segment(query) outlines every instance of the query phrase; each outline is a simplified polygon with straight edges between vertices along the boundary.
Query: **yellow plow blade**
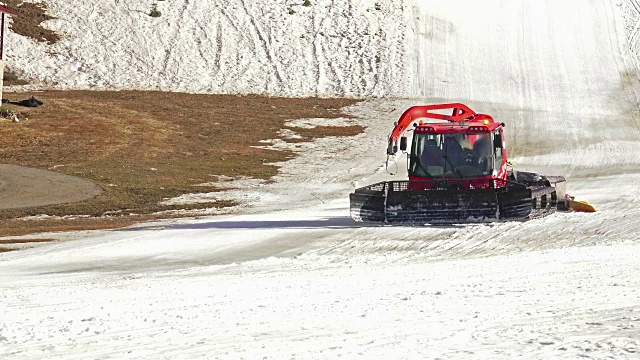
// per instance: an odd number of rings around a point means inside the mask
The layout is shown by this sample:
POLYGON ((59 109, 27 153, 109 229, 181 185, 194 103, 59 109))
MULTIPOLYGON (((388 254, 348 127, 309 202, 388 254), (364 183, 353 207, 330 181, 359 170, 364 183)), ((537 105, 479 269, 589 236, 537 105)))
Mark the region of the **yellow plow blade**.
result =
POLYGON ((588 203, 584 201, 581 201, 569 200, 569 207, 572 211, 581 212, 596 212, 596 210, 593 206, 588 203))

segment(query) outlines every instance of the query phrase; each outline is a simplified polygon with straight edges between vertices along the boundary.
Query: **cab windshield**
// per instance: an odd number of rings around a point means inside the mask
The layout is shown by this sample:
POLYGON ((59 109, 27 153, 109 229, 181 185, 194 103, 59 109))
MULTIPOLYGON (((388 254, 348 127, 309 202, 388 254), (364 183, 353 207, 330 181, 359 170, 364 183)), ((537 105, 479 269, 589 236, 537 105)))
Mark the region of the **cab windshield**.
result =
POLYGON ((430 134, 424 133, 414 133, 410 157, 409 176, 432 178, 465 178, 491 175, 493 168, 491 133, 430 134))

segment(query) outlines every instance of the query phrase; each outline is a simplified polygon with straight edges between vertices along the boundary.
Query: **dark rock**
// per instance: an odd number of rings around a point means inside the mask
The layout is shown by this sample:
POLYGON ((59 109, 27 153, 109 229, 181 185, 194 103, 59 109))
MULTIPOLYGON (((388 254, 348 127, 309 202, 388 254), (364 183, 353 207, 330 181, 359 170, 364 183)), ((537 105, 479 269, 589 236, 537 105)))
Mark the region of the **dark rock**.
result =
POLYGON ((38 107, 43 105, 45 104, 41 101, 35 98, 35 96, 31 96, 28 100, 23 100, 17 103, 19 105, 27 107, 38 107))

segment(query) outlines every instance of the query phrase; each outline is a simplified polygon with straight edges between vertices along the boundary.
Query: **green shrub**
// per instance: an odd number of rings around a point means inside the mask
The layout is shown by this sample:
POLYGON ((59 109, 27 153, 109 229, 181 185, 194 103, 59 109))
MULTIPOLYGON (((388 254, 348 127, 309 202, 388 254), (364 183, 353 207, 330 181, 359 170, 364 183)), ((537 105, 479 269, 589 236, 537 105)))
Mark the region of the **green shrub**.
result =
POLYGON ((27 80, 22 79, 7 66, 4 71, 4 77, 3 75, 4 84, 5 86, 20 85, 24 85, 29 84, 27 80))
POLYGON ((7 119, 12 118, 14 114, 15 116, 15 111, 9 108, 4 106, 0 106, 0 117, 7 119))
POLYGON ((0 106, 0 118, 11 120, 15 122, 19 122, 19 120, 21 116, 22 115, 13 109, 8 107, 4 106, 0 106))
POLYGON ((149 16, 154 17, 159 17, 161 16, 161 12, 157 9, 157 5, 155 2, 152 6, 151 10, 149 14, 149 16))

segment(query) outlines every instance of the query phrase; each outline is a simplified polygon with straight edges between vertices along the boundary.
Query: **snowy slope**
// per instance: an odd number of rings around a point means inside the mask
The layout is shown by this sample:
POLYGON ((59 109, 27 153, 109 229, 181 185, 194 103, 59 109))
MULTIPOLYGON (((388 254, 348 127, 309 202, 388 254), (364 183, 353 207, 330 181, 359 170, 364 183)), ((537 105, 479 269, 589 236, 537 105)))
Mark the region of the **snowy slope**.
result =
MULTIPOLYGON (((485 100, 556 109, 560 105, 582 105, 583 99, 570 96, 571 84, 580 83, 584 92, 598 88, 597 76, 587 77, 579 68, 584 61, 609 62, 612 48, 597 54, 595 44, 624 30, 624 26, 600 28, 594 23, 582 20, 598 14, 611 18, 616 15, 601 5, 585 6, 580 0, 544 4, 518 1, 452 2, 422 1, 350 1, 316 0, 309 8, 296 1, 279 2, 260 0, 206 1, 170 0, 160 4, 163 15, 159 18, 148 17, 149 2, 142 0, 121 1, 49 0, 49 13, 59 18, 44 25, 64 35, 58 44, 48 45, 8 32, 7 63, 20 73, 48 87, 65 88, 135 88, 217 93, 245 92, 301 96, 421 96, 471 99, 482 93, 485 100), (536 103, 553 86, 567 94, 550 103, 536 103), (540 21, 549 12, 565 15, 565 22, 548 27, 540 21), (536 83, 528 82, 528 74, 537 72, 549 60, 557 63, 555 68, 542 70, 547 75, 536 77, 536 83), (476 20, 455 24, 447 19, 452 16, 476 20), (593 39, 593 43, 577 47, 576 39, 593 39), (500 40, 493 44, 473 40, 482 37, 500 40), (564 57, 566 49, 579 57, 564 57), (555 59, 538 59, 540 52, 555 59), (451 83, 465 85, 463 92, 451 83)), ((623 4, 627 20, 626 31, 633 46, 637 47, 637 0, 624 0, 623 4)), ((602 93, 596 105, 607 98, 602 93)))
POLYGON ((63 0, 47 0, 51 13, 60 19, 47 22, 47 26, 64 35, 64 39, 56 45, 35 44, 32 40, 10 34, 8 51, 9 65, 30 77, 57 88, 135 88, 217 93, 262 93, 276 95, 364 96, 406 93, 406 69, 413 66, 407 56, 405 33, 412 31, 402 19, 412 19, 414 8, 411 1, 380 0, 381 10, 375 10, 375 2, 364 0, 340 1, 314 0, 311 7, 302 6, 302 1, 227 0, 170 0, 160 3, 161 18, 148 17, 150 1, 140 0, 123 1, 63 0), (289 15, 289 8, 296 12, 289 15))
POLYGON ((640 69, 640 1, 636 0, 623 0, 621 4, 624 15, 625 32, 627 37, 628 42, 635 65, 636 69, 640 69))
POLYGON ((339 357, 388 358, 637 358, 640 344, 640 243, 640 129, 637 116, 637 80, 627 75, 636 71, 627 39, 628 9, 608 0, 574 1, 487 1, 420 1, 404 19, 385 19, 408 26, 403 35, 408 74, 402 90, 415 98, 368 100, 345 110, 367 127, 367 133, 348 139, 327 138, 301 145, 302 156, 282 164, 282 172, 274 184, 254 184, 225 195, 252 201, 242 214, 143 225, 122 230, 76 234, 76 240, 0 256, 0 356, 8 358, 335 358, 339 357), (519 166, 569 176, 569 192, 594 204, 600 211, 594 214, 560 214, 532 221, 445 227, 387 227, 361 226, 348 219, 348 193, 355 185, 394 178, 383 170, 385 139, 393 122, 408 105, 455 99, 467 102, 477 111, 489 113, 507 124, 509 148, 519 166))

